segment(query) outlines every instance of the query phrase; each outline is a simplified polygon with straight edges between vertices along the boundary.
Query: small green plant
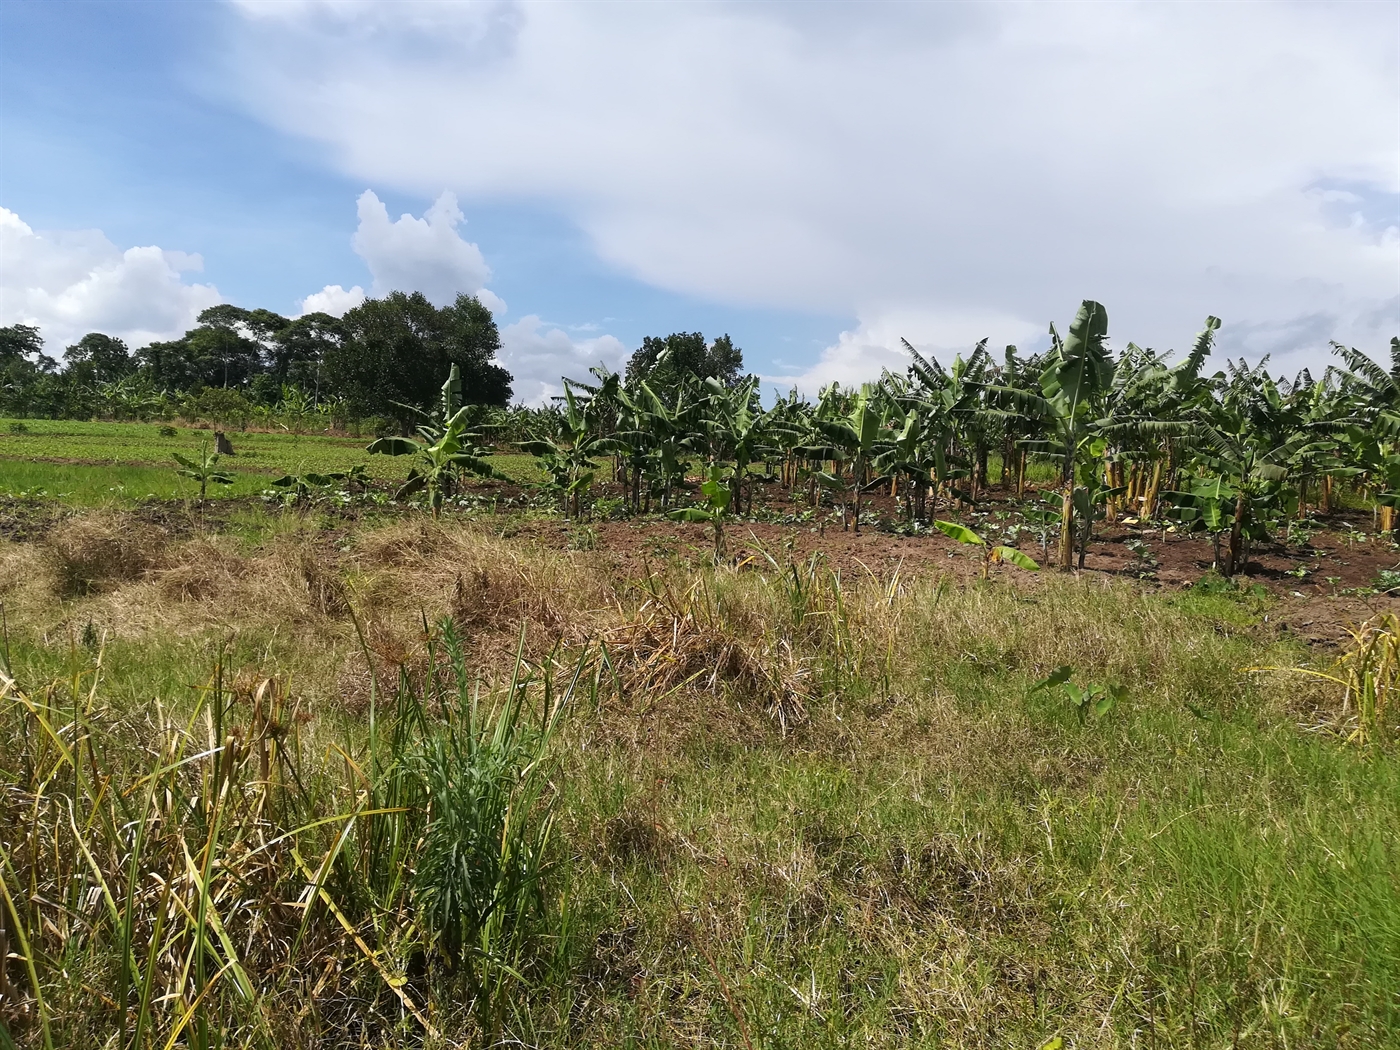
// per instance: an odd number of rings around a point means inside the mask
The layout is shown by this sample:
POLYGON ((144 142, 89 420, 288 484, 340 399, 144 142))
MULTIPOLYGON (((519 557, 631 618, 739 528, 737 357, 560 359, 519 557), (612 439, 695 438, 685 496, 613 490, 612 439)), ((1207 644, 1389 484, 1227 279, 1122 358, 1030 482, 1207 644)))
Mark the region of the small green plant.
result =
POLYGON ((1400 570, 1394 569, 1377 571, 1373 586, 1377 591, 1390 592, 1400 588, 1400 570))
POLYGON ((172 438, 177 436, 178 432, 176 428, 167 424, 163 424, 159 426, 157 431, 159 436, 165 438, 172 438))
POLYGON ((701 492, 708 504, 703 507, 693 506, 671 511, 668 516, 677 521, 705 522, 712 526, 714 542, 713 557, 715 564, 719 565, 724 555, 724 524, 728 517, 732 496, 731 490, 724 476, 723 468, 716 464, 708 469, 706 479, 701 485, 701 492))
POLYGON ((623 498, 606 496, 595 499, 592 510, 594 515, 603 520, 623 519, 627 517, 629 509, 627 501, 623 498))
POLYGON ((936 520, 932 524, 946 535, 962 543, 980 547, 982 553, 981 566, 981 579, 989 579, 990 565, 998 563, 1009 563, 1027 571, 1038 571, 1040 566, 1033 559, 1014 547, 1000 545, 992 546, 984 538, 965 526, 958 523, 936 520))
POLYGON ((597 529, 590 525, 577 525, 569 530, 568 548, 574 550, 593 550, 597 548, 599 537, 597 529))
POLYGON ((1140 577, 1145 578, 1151 577, 1157 570, 1159 562, 1141 538, 1131 537, 1125 541, 1125 547, 1133 556, 1136 563, 1135 567, 1140 577))
POLYGON ((8 426, 9 433, 17 435, 25 434, 29 432, 28 426, 24 423, 20 421, 12 421, 8 426))
POLYGON ((1061 509, 1045 504, 1024 506, 1020 511, 1027 528, 1039 539, 1043 554, 1048 554, 1048 539, 1057 531, 1061 521, 1061 509))
POLYGON ((369 488, 371 480, 363 464, 357 464, 349 470, 324 473, 307 472, 299 475, 286 475, 271 482, 270 486, 288 504, 325 495, 339 484, 364 492, 369 488))
POLYGON ((1048 676, 1034 685, 1031 690, 1032 694, 1042 690, 1056 690, 1070 702, 1081 724, 1087 723, 1089 719, 1100 719, 1126 698, 1126 687, 1120 684, 1096 683, 1080 685, 1072 681, 1073 669, 1067 665, 1060 665, 1048 676))
POLYGON ((173 453, 173 457, 181 466, 176 472, 180 476, 186 477, 198 482, 200 487, 199 498, 203 501, 207 495, 208 484, 231 485, 234 480, 234 474, 230 471, 218 469, 217 465, 222 457, 216 452, 210 453, 207 441, 202 447, 200 459, 192 460, 178 453, 173 453))

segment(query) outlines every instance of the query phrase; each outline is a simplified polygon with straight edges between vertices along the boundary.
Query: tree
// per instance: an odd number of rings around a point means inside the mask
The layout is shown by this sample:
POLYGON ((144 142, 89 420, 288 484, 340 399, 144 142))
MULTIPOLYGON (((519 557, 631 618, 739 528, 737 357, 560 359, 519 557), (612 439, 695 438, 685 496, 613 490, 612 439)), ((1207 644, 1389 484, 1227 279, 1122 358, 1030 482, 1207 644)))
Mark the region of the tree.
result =
POLYGON ((0 366, 41 355, 43 344, 43 340, 37 327, 23 324, 18 324, 0 329, 0 366))
MULTIPOLYGON (((243 388, 263 369, 262 348, 260 343, 244 334, 237 326, 226 323, 226 316, 216 315, 212 323, 203 323, 177 340, 153 343, 138 350, 136 355, 142 369, 154 385, 170 389, 188 391, 204 387, 243 388)), ((200 318, 206 317, 211 311, 205 311, 200 318)))
POLYGON ((495 363, 501 349, 499 332, 491 311, 475 296, 459 295, 453 305, 438 311, 445 328, 445 350, 447 362, 458 364, 461 373, 464 403, 504 407, 510 401, 512 376, 506 369, 495 363))
POLYGON ((665 338, 645 337, 642 346, 630 357, 626 370, 626 385, 635 391, 644 381, 664 399, 669 400, 687 376, 701 381, 712 377, 728 387, 739 381, 743 367, 742 352, 726 333, 707 346, 703 333, 673 333, 665 338))
POLYGON ((122 339, 95 332, 86 335, 64 351, 64 358, 71 376, 78 381, 87 384, 113 382, 130 374, 136 365, 122 339))
POLYGON ((322 391, 324 363, 327 357, 344 343, 345 330, 341 320, 325 313, 316 312, 292 320, 274 334, 269 355, 269 374, 279 389, 283 385, 291 385, 311 394, 314 401, 319 401, 322 391))
POLYGON ((393 292, 381 299, 371 299, 347 313, 341 322, 343 341, 325 346, 324 370, 327 384, 359 413, 390 415, 406 425, 417 412, 431 406, 452 364, 458 364, 462 381, 462 397, 466 404, 506 405, 510 396, 510 374, 490 359, 500 347, 499 334, 490 313, 475 297, 459 296, 453 306, 437 309, 420 293, 393 292))
POLYGON ((18 324, 0 329, 0 409, 19 415, 52 415, 61 413, 66 400, 67 385, 57 374, 57 362, 42 353, 43 341, 36 326, 18 324))

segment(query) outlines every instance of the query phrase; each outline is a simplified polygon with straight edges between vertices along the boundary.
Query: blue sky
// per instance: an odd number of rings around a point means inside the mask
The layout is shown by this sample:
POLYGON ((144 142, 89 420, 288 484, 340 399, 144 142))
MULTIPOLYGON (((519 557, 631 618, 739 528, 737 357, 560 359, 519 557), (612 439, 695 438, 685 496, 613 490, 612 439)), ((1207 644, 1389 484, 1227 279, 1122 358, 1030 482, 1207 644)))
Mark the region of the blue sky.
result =
POLYGON ((546 394, 550 375, 635 347, 643 335, 682 330, 732 333, 756 371, 801 382, 854 381, 900 365, 899 336, 943 357, 981 337, 1033 346, 1085 296, 1106 302, 1118 341, 1185 346, 1207 312, 1225 317, 1222 345, 1240 354, 1272 353, 1281 368, 1322 361, 1330 337, 1378 351, 1400 325, 1400 23, 1394 3, 1205 5, 663 5, 208 3, 8 3, 0 4, 0 204, 12 214, 0 263, 0 323, 40 323, 54 350, 89 326, 140 339, 166 334, 214 298, 289 312, 328 284, 376 292, 371 273, 422 274, 448 256, 386 257, 425 250, 408 226, 356 253, 357 199, 372 190, 389 217, 422 216, 448 191, 466 219, 434 236, 476 245, 490 274, 448 269, 442 281, 478 282, 499 300, 508 361, 534 398, 546 394))

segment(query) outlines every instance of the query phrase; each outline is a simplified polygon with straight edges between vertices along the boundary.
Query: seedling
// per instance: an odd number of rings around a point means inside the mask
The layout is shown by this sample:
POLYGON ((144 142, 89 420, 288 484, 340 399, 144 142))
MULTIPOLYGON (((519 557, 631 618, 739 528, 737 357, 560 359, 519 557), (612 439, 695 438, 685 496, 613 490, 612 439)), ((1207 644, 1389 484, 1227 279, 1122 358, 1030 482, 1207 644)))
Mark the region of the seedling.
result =
POLYGON ((716 566, 722 560, 724 552, 723 526, 727 519, 732 498, 732 492, 723 475, 723 468, 713 464, 708 470, 706 479, 701 485, 701 492, 705 497, 708 505, 704 507, 689 507, 669 512, 669 516, 674 520, 704 522, 711 524, 714 535, 714 549, 713 556, 716 566))
POLYGON ((1016 548, 1002 545, 992 546, 984 538, 965 526, 958 523, 936 520, 933 525, 945 534, 959 542, 980 547, 982 552, 981 567, 981 579, 988 579, 990 566, 995 563, 1009 563, 1028 571, 1038 571, 1039 565, 1031 558, 1016 548))
POLYGON ((1089 719, 1100 719, 1126 698, 1126 687, 1120 684, 1090 683, 1082 686, 1070 680, 1074 670, 1068 665, 1060 665, 1046 678, 1035 684, 1029 692, 1033 694, 1043 689, 1058 690, 1071 704, 1081 724, 1086 724, 1089 719))
POLYGON ((209 453, 207 440, 201 449, 201 456, 198 461, 192 460, 178 453, 172 455, 182 467, 176 471, 178 475, 197 481, 200 486, 199 498, 203 501, 206 497, 208 484, 231 485, 234 480, 233 472, 218 469, 217 465, 221 457, 217 452, 209 453))

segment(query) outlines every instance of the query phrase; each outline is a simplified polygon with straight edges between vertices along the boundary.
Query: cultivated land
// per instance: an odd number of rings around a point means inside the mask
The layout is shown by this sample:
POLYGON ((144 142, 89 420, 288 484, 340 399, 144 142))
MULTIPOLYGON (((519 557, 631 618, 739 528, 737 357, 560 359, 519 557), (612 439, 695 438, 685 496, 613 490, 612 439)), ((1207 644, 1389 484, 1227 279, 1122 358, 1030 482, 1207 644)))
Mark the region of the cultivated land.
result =
MULTIPOLYGON (((1393 743, 1348 739, 1357 725, 1333 683, 1280 668, 1330 670, 1357 623, 1397 605, 1383 590, 1400 555, 1359 506, 1261 546, 1238 583, 1213 575, 1209 542, 1125 522, 1101 523, 1078 575, 994 566, 985 582, 969 545, 869 526, 858 537, 768 485, 751 519, 730 522, 725 563, 713 566, 709 526, 645 518, 561 521, 528 456, 492 457, 511 481, 471 483, 434 519, 388 498, 404 462, 364 455, 365 439, 233 433, 235 484, 200 503, 169 457, 198 452, 202 430, 161 438, 155 425, 31 421, 0 440, 0 591, 6 626, 0 728, 7 1037, 19 1046, 459 1046, 1375 1047, 1400 1043, 1400 762, 1393 743), (285 505, 257 494, 279 473, 342 470, 366 463, 374 488, 285 505), (1039 683, 1065 665, 1092 702, 1039 683)), ((1022 523, 1018 504, 998 489, 959 519, 983 531, 1022 523)), ((893 503, 873 495, 873 514, 893 518, 893 503)), ((1031 532, 1020 546, 1045 561, 1031 532)))

